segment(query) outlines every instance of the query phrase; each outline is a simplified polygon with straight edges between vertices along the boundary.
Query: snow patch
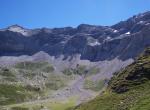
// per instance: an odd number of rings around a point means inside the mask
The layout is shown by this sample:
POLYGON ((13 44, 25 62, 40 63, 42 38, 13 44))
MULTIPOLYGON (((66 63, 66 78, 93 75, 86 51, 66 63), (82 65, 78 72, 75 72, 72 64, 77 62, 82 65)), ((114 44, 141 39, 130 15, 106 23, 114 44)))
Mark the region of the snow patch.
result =
POLYGON ((112 31, 115 33, 116 33, 119 31, 117 30, 112 31))
POLYGON ((105 40, 103 42, 112 40, 113 39, 109 36, 107 36, 105 40))
POLYGON ((141 24, 145 22, 143 21, 138 22, 141 24))
POLYGON ((132 33, 128 32, 124 34, 129 35, 132 33))
POLYGON ((100 45, 102 44, 97 41, 96 41, 92 43, 89 43, 90 46, 95 46, 100 45))
POLYGON ((136 24, 145 24, 145 22, 144 21, 140 21, 136 24))
POLYGON ((109 40, 112 38, 108 36, 106 39, 109 40))

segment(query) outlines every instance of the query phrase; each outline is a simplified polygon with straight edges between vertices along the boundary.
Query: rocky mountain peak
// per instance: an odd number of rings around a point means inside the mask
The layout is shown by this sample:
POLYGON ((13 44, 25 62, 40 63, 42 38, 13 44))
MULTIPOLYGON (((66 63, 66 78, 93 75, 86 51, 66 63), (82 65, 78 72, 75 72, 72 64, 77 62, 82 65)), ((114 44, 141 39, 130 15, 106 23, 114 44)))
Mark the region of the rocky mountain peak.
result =
POLYGON ((141 13, 130 18, 124 21, 119 22, 119 23, 112 26, 110 27, 116 30, 119 30, 121 34, 122 33, 127 33, 128 32, 132 33, 136 33, 143 29, 145 26, 150 26, 150 11, 148 11, 144 13, 141 13))
POLYGON ((15 28, 25 29, 23 27, 17 24, 15 24, 10 26, 9 25, 8 29, 15 28))
POLYGON ((16 24, 11 26, 10 26, 7 28, 5 29, 13 32, 15 32, 19 33, 25 36, 28 36, 29 35, 29 31, 31 30, 27 29, 23 28, 23 27, 16 24))

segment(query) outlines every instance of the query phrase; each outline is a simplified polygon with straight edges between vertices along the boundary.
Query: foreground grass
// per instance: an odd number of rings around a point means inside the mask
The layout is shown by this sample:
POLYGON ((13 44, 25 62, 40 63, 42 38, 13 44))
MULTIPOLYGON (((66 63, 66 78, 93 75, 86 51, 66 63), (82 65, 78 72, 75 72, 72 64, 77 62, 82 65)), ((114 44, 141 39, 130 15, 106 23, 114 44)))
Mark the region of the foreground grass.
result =
POLYGON ((35 99, 33 98, 37 97, 38 93, 39 94, 41 93, 35 89, 37 88, 35 88, 24 86, 19 85, 5 84, 0 84, 0 106, 2 105, 6 105, 20 103, 26 101, 28 101, 30 99, 35 99))
POLYGON ((76 108, 78 109, 75 110, 150 110, 150 82, 147 83, 139 86, 138 86, 132 90, 129 91, 123 94, 119 94, 112 92, 107 92, 107 91, 101 96, 99 96, 95 99, 87 103, 83 104, 76 108))
POLYGON ((5 105, 9 104, 22 102, 29 97, 30 97, 30 95, 26 90, 24 87, 15 85, 14 87, 14 85, 0 84, 0 105, 5 105))
POLYGON ((39 101, 38 103, 38 101, 34 103, 35 102, 27 103, 18 104, 10 105, 6 106, 5 109, 2 110, 8 110, 6 109, 13 110, 39 110, 43 109, 52 110, 69 110, 76 105, 76 97, 71 97, 73 98, 70 98, 66 101, 65 102, 61 101, 57 101, 57 102, 49 100, 48 100, 45 102, 41 102, 39 101))

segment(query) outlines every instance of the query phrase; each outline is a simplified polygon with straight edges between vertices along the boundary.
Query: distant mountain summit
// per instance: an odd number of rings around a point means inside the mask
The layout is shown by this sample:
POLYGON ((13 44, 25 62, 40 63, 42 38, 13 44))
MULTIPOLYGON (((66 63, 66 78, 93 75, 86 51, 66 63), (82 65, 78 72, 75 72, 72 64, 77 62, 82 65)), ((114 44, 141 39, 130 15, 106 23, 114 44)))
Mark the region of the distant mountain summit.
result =
POLYGON ((13 25, 9 27, 5 30, 13 31, 12 32, 20 33, 25 36, 28 36, 28 31, 30 30, 25 29, 22 27, 18 25, 13 25))

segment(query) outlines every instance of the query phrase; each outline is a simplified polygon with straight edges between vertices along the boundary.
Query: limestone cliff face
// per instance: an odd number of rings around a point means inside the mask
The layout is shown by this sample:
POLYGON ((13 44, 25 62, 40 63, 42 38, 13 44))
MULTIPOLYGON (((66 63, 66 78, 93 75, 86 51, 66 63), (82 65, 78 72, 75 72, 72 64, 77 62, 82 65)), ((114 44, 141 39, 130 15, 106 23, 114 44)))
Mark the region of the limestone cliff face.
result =
POLYGON ((150 12, 145 12, 147 13, 140 14, 132 17, 125 21, 123 21, 115 25, 111 26, 98 26, 82 24, 75 28, 69 27, 61 28, 47 29, 49 28, 35 29, 26 29, 17 25, 11 26, 5 29, 1 29, 0 32, 0 55, 2 56, 6 55, 7 56, 32 55, 40 51, 44 51, 50 55, 53 56, 58 57, 61 55, 63 55, 67 57, 76 54, 81 54, 81 59, 85 59, 93 61, 98 61, 109 60, 113 59, 117 57, 121 59, 121 60, 125 60, 131 58, 135 58, 138 54, 142 52, 144 48, 150 46, 150 12))

